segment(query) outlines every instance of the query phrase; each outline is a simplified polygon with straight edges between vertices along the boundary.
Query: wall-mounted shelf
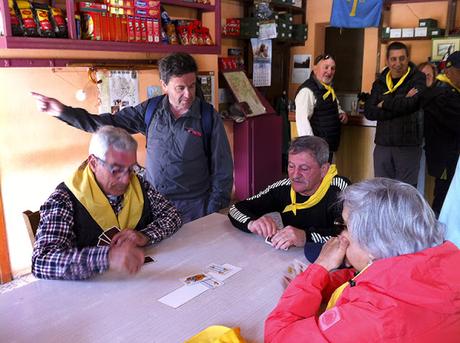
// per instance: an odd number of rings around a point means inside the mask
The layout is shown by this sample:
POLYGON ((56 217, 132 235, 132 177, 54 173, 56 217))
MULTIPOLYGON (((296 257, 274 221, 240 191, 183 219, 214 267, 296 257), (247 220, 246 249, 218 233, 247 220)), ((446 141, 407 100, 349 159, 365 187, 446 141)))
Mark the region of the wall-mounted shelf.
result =
MULTIPOLYGON (((77 39, 74 16, 75 0, 65 0, 69 38, 66 39, 58 38, 23 37, 12 36, 11 24, 8 7, 8 0, 0 0, 0 15, 3 20, 4 25, 3 29, 4 35, 0 37, 0 48, 7 49, 29 49, 52 50, 82 50, 120 52, 170 53, 173 52, 187 52, 191 54, 220 54, 221 36, 220 38, 221 26, 221 5, 220 0, 215 0, 214 5, 196 3, 178 0, 161 0, 162 5, 188 8, 196 10, 196 15, 200 20, 203 13, 214 13, 214 27, 215 37, 213 37, 214 45, 174 45, 131 42, 92 40, 85 40, 77 39)), ((5 67, 5 65, 1 65, 0 67, 5 67)))

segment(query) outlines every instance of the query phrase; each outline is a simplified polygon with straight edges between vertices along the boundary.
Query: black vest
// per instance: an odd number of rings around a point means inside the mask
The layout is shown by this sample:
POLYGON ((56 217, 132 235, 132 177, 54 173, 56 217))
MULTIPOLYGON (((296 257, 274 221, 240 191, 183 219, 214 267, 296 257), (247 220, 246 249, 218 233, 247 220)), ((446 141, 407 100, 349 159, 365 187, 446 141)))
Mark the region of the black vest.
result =
MULTIPOLYGON (((64 190, 69 194, 73 205, 74 214, 73 215, 74 223, 73 230, 76 236, 76 245, 78 248, 89 247, 93 247, 97 245, 99 236, 103 231, 102 229, 91 216, 84 206, 81 204, 75 196, 63 182, 56 188, 64 190)), ((135 228, 138 231, 145 228, 153 220, 150 208, 150 204, 145 190, 142 184, 141 180, 141 187, 144 199, 144 204, 141 218, 135 228)))
POLYGON ((338 150, 340 139, 341 129, 341 125, 339 117, 337 100, 332 100, 332 95, 329 95, 324 101, 323 96, 327 91, 324 87, 320 87, 318 82, 312 74, 308 80, 307 80, 298 88, 297 93, 304 88, 309 88, 313 93, 316 99, 316 103, 310 121, 314 135, 325 139, 329 145, 329 149, 334 152, 338 150))

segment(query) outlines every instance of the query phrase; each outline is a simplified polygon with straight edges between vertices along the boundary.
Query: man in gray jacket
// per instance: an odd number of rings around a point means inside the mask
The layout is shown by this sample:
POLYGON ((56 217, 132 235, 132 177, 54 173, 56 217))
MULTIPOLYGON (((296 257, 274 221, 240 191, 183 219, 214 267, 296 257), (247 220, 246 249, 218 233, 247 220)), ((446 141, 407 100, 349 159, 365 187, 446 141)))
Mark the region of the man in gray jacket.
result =
POLYGON ((132 134, 139 132, 147 136, 147 156, 146 163, 147 179, 155 188, 178 208, 184 223, 214 212, 228 206, 233 183, 233 166, 229 143, 220 116, 212 109, 210 117, 210 137, 209 141, 202 119, 205 109, 211 107, 196 96, 196 82, 197 66, 192 56, 184 53, 175 53, 162 58, 159 62, 160 81, 165 95, 158 103, 151 116, 152 120, 147 122, 149 99, 133 107, 125 107, 114 115, 107 113, 95 116, 83 109, 66 106, 55 99, 36 93, 31 93, 36 99, 39 110, 47 112, 70 125, 88 132, 95 132, 100 126, 111 125, 123 128, 132 134))
POLYGON ((377 120, 377 125, 375 137, 374 164, 374 173, 376 177, 385 177, 399 180, 416 186, 418 175, 423 134, 423 118, 419 112, 420 104, 420 93, 426 88, 425 77, 409 59, 408 49, 403 43, 395 42, 389 45, 387 51, 387 66, 377 78, 373 85, 371 94, 365 104, 365 117, 370 120, 377 120))

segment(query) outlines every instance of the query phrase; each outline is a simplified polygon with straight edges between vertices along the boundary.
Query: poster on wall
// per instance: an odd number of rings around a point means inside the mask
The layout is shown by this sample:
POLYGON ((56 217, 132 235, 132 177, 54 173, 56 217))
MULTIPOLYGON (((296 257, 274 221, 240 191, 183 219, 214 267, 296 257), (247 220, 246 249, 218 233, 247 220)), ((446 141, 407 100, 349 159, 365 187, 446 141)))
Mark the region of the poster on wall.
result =
POLYGON ((272 41, 270 40, 263 40, 255 38, 251 38, 251 42, 253 53, 253 85, 256 87, 265 87, 271 85, 271 81, 272 41))
POLYGON ((300 84, 307 80, 310 76, 311 71, 311 67, 312 55, 293 55, 293 62, 291 79, 291 83, 300 84))
POLYGON ((97 71, 97 80, 101 81, 98 85, 100 96, 100 100, 99 113, 115 113, 124 107, 137 105, 139 103, 138 84, 138 75, 137 71, 129 70, 113 70, 109 71, 105 70, 97 71))

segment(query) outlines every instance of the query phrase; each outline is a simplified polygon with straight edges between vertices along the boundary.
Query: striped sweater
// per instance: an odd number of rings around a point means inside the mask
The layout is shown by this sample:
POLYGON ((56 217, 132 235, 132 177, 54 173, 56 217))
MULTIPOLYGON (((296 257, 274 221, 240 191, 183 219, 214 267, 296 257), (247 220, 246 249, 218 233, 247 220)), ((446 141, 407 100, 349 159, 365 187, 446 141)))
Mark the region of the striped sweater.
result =
MULTIPOLYGON (((272 184, 262 191, 255 195, 245 200, 236 203, 230 208, 229 217, 233 225, 237 228, 246 232, 250 232, 247 228, 248 224, 251 220, 255 220, 267 213, 280 211, 284 226, 290 225, 298 229, 303 229, 306 233, 307 241, 319 243, 323 243, 336 234, 336 232, 333 224, 336 219, 341 218, 342 207, 337 202, 338 194, 350 184, 349 180, 340 176, 335 176, 332 181, 329 189, 321 201, 313 207, 305 209, 298 210, 295 216, 292 211, 282 213, 285 207, 291 203, 290 196, 291 180, 287 179, 280 180, 272 184)), ((304 196, 297 193, 296 198, 298 203, 308 200, 309 196, 304 196)))

